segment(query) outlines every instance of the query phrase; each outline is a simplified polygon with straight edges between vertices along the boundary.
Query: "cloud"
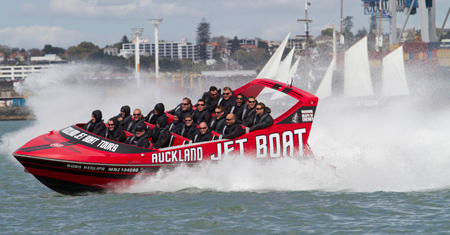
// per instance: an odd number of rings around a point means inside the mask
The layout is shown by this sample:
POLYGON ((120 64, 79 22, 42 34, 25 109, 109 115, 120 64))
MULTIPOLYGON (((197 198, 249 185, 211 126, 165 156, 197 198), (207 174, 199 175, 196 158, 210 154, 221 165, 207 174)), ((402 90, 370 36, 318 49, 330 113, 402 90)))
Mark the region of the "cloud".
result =
POLYGON ((140 19, 146 19, 158 17, 191 16, 200 16, 207 13, 206 11, 200 11, 195 8, 178 3, 157 3, 152 0, 130 1, 123 3, 125 1, 93 0, 67 0, 63 1, 57 0, 50 0, 48 7, 48 14, 51 16, 76 18, 89 19, 106 19, 104 20, 115 19, 131 20, 140 19))
POLYGON ((52 46, 63 47, 67 49, 68 46, 74 45, 78 45, 87 36, 84 33, 53 26, 31 25, 33 26, 21 26, 13 28, 0 28, 0 40, 2 44, 7 45, 11 47, 17 47, 29 49, 33 48, 37 48, 42 49, 45 44, 51 44, 52 46))

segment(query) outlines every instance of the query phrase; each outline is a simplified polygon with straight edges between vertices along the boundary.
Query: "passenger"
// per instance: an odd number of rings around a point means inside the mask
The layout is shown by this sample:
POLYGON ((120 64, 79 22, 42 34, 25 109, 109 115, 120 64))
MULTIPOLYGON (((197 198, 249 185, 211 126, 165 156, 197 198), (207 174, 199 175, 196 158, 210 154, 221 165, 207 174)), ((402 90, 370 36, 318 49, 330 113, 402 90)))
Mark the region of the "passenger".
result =
POLYGON ((119 122, 120 122, 120 126, 123 128, 129 124, 132 120, 132 115, 130 115, 131 110, 129 106, 127 105, 123 106, 122 106, 119 114, 116 116, 119 122))
POLYGON ((193 139, 193 143, 204 142, 204 141, 208 141, 212 140, 212 137, 211 130, 209 130, 207 125, 206 122, 201 122, 199 125, 199 130, 195 135, 193 139))
POLYGON ((144 123, 140 123, 135 127, 136 132, 133 136, 126 138, 128 139, 124 142, 131 145, 147 148, 150 148, 151 145, 149 141, 147 136, 145 134, 147 129, 145 124, 144 123))
POLYGON ((225 125, 220 133, 221 134, 222 134, 224 139, 232 139, 237 137, 245 133, 245 131, 241 126, 240 124, 236 123, 236 118, 234 114, 228 114, 226 117, 226 125, 225 125))
POLYGON ((147 131, 147 136, 152 137, 152 142, 154 146, 156 142, 157 142, 161 134, 165 129, 167 125, 166 122, 167 124, 165 117, 161 117, 158 117, 155 123, 156 123, 154 128, 153 128, 149 131, 147 131))
POLYGON ((179 121, 179 117, 177 115, 173 115, 173 120, 166 128, 169 132, 173 132, 175 133, 181 128, 182 122, 179 121))
POLYGON ((209 88, 209 92, 204 92, 203 96, 202 94, 202 99, 205 101, 206 107, 210 113, 213 113, 217 105, 219 100, 221 97, 220 90, 216 89, 218 88, 214 86, 212 86, 209 88))
POLYGON ((208 123, 212 117, 211 113, 206 109, 206 105, 204 100, 203 99, 199 99, 197 105, 197 109, 193 111, 192 115, 194 120, 194 122, 197 126, 198 125, 202 122, 204 122, 208 123))
POLYGON ((142 113, 140 109, 135 109, 133 112, 133 121, 128 124, 124 130, 125 130, 131 133, 136 133, 136 127, 139 125, 137 124, 142 124, 143 128, 144 126, 147 131, 147 125, 145 125, 142 113))
POLYGON ((105 131, 106 129, 106 125, 105 125, 103 120, 102 119, 102 113, 100 110, 96 110, 92 112, 92 117, 90 121, 83 126, 83 129, 87 131, 97 135, 104 136, 105 131))
MULTIPOLYGON (((153 147, 158 149, 161 148, 167 147, 169 146, 172 134, 171 133, 167 127, 163 128, 160 129, 162 129, 157 139, 158 140, 154 142, 153 147)), ((157 125, 159 125, 159 120, 160 122, 159 118, 157 121, 157 125)), ((163 122, 164 122, 164 120, 160 120, 163 122)), ((153 143, 153 138, 152 141, 153 143)))
POLYGON ((126 139, 127 138, 125 133, 121 127, 120 128, 120 123, 116 117, 115 117, 108 119, 108 127, 106 131, 104 136, 105 138, 120 142, 124 142, 126 139))
POLYGON ((228 87, 224 87, 222 95, 222 98, 219 100, 218 105, 218 106, 222 106, 227 114, 230 113, 231 108, 236 104, 234 93, 231 88, 227 86, 228 87))
POLYGON ((257 102, 255 98, 256 97, 250 96, 249 95, 247 103, 244 104, 242 108, 236 114, 236 122, 238 123, 242 123, 248 118, 254 116, 256 110, 255 109, 257 102))
POLYGON ((211 120, 209 123, 209 130, 210 128, 212 132, 213 131, 219 132, 223 127, 226 123, 225 122, 224 114, 224 110, 222 106, 218 106, 215 110, 215 115, 211 120))
POLYGON ((152 109, 144 119, 147 122, 154 125, 156 124, 157 117, 158 118, 162 116, 165 117, 167 125, 168 120, 166 115, 164 111, 165 111, 165 108, 163 103, 160 103, 156 104, 153 110, 152 109))
POLYGON ((178 131, 177 134, 179 134, 179 135, 192 140, 197 130, 197 129, 193 123, 193 120, 192 115, 188 114, 186 114, 184 121, 184 122, 181 127, 178 131))
POLYGON ((175 109, 169 111, 167 112, 173 115, 177 114, 176 115, 181 119, 184 119, 186 114, 191 114, 192 112, 192 104, 190 99, 186 97, 184 99, 183 97, 182 103, 178 105, 175 109))
POLYGON ((235 105, 231 107, 230 112, 230 113, 235 114, 236 114, 244 107, 245 101, 245 96, 241 94, 237 94, 239 95, 236 95, 236 101, 235 105))
POLYGON ((270 114, 271 112, 270 108, 266 107, 264 103, 258 103, 256 106, 256 112, 253 118, 248 118, 243 124, 244 126, 249 127, 250 127, 250 131, 252 131, 262 129, 267 127, 273 124, 274 121, 270 114))

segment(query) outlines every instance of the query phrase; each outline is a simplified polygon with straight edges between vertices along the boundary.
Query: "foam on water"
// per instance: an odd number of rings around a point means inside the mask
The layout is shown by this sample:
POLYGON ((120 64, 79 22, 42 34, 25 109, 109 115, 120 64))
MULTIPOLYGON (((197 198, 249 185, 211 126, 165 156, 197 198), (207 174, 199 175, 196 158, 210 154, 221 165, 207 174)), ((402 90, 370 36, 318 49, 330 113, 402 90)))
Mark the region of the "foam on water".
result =
MULTIPOLYGON (((390 100, 377 107, 365 108, 340 108, 337 102, 319 102, 309 142, 318 160, 279 159, 266 162, 258 162, 244 158, 232 158, 216 163, 205 163, 198 167, 181 167, 169 172, 162 172, 156 177, 145 179, 132 187, 122 191, 137 193, 172 192, 192 188, 203 190, 232 191, 295 191, 308 190, 372 192, 377 191, 418 191, 448 188, 450 175, 450 143, 448 139, 450 128, 450 108, 444 105, 429 107, 436 100, 444 99, 430 92, 408 98, 390 100), (336 169, 331 168, 328 164, 334 165, 336 169)), ((102 109, 104 120, 117 114, 121 106, 127 104, 132 108, 141 107, 145 115, 157 102, 164 102, 167 110, 179 103, 184 94, 173 92, 167 87, 157 88, 153 85, 142 85, 138 87, 134 81, 121 85, 120 89, 106 88, 109 80, 101 81, 94 78, 94 72, 104 68, 96 66, 78 65, 71 65, 53 68, 39 75, 30 76, 18 90, 31 92, 32 96, 26 101, 36 114, 37 119, 34 125, 3 137, 2 150, 10 155, 16 149, 32 138, 51 130, 60 129, 75 123, 88 121, 93 110, 102 109), (157 90, 168 91, 157 94, 157 90)), ((197 93, 197 97, 190 97, 194 101, 202 95, 197 93)), ((229 84, 234 88, 243 84, 229 84)))

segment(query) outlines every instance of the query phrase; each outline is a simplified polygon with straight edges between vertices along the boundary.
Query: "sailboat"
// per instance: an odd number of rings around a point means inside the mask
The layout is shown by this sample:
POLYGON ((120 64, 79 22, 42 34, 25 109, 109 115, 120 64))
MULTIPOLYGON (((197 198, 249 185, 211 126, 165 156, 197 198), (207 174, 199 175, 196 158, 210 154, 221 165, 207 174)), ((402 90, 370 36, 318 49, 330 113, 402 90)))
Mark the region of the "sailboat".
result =
MULTIPOLYGON (((366 106, 378 104, 378 101, 374 99, 375 97, 370 72, 367 49, 367 37, 364 37, 345 52, 344 79, 344 97, 351 98, 360 98, 358 104, 366 106)), ((382 76, 382 97, 408 95, 409 91, 408 87, 403 59, 403 47, 400 47, 383 58, 382 67, 383 67, 382 76)), ((331 96, 332 92, 332 81, 333 69, 336 63, 335 58, 333 58, 319 87, 315 95, 322 99, 331 96)))

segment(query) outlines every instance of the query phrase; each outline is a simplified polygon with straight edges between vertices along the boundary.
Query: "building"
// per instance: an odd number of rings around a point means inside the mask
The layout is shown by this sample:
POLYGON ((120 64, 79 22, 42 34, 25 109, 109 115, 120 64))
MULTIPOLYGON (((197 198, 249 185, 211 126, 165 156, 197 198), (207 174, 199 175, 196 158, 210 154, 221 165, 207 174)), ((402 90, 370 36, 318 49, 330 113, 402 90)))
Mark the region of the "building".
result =
POLYGON ((62 59, 58 56, 54 54, 47 54, 43 56, 34 56, 30 57, 30 61, 34 64, 54 64, 67 63, 69 62, 62 59))
POLYGON ((118 56, 119 52, 118 48, 114 47, 107 47, 105 48, 104 49, 104 54, 106 54, 112 56, 118 56))
POLYGON ((33 65, 29 66, 0 66, 0 81, 20 81, 26 78, 28 75, 39 72, 45 69, 49 68, 49 65, 33 65))
MULTIPOLYGON (((158 42, 159 53, 159 57, 162 58, 178 59, 183 60, 199 61, 198 46, 188 42, 184 38, 179 42, 158 42)), ((156 50, 155 43, 140 43, 139 47, 140 54, 145 55, 154 56, 156 50)), ((123 43, 119 55, 127 58, 132 56, 135 52, 135 43, 123 43)), ((208 45, 207 50, 212 59, 212 46, 208 45)))
MULTIPOLYGON (((257 48, 258 46, 258 40, 256 39, 239 39, 239 44, 241 48, 257 48)), ((231 49, 231 46, 234 39, 227 41, 227 48, 230 49, 231 49)))

